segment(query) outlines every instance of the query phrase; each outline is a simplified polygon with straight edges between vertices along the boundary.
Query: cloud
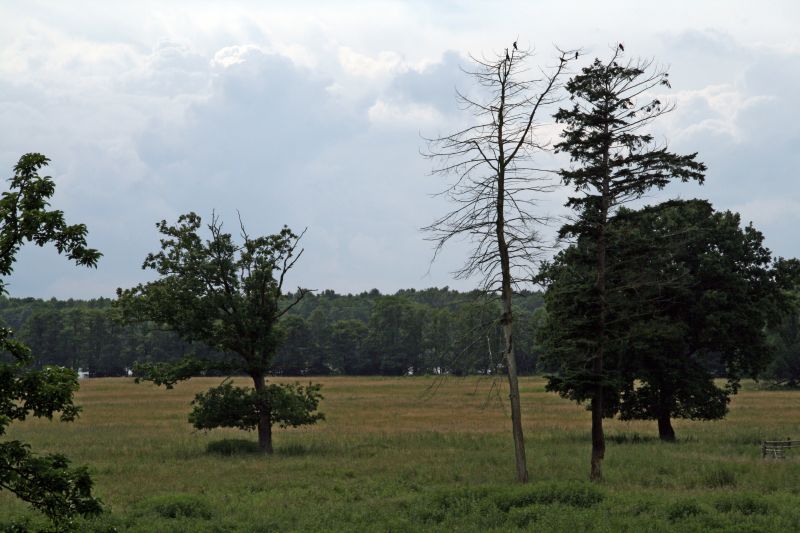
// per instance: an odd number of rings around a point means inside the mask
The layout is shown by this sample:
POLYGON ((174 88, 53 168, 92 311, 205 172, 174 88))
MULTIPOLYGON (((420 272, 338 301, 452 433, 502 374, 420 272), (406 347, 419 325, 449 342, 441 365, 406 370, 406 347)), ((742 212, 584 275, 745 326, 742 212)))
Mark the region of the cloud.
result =
POLYGON ((398 73, 408 70, 409 66, 398 53, 390 51, 384 51, 380 52, 374 57, 359 53, 345 46, 339 48, 338 57, 341 65, 345 73, 353 76, 370 80, 384 79, 389 78, 398 73))
MULTIPOLYGON (((14 295, 102 296, 147 278, 138 268, 145 254, 159 246, 153 223, 192 210, 208 217, 213 208, 232 225, 238 209, 252 233, 270 233, 286 223, 298 230, 308 225, 306 253, 296 273, 297 282, 314 287, 357 291, 377 287, 383 290, 435 284, 470 288, 469 281, 454 283, 448 274, 462 263, 466 245, 450 248, 425 278, 432 249, 418 231, 452 206, 428 195, 445 185, 429 175, 432 163, 420 157, 421 137, 454 131, 471 119, 457 106, 455 90, 481 95, 461 67, 469 67, 467 55, 502 50, 519 31, 518 21, 537 13, 539 54, 533 60, 547 63, 550 41, 583 46, 604 55, 609 42, 623 37, 629 50, 670 62, 677 110, 657 126, 676 152, 695 152, 709 165, 708 186, 673 186, 661 195, 706 196, 719 208, 737 208, 748 214, 782 255, 800 255, 794 236, 793 197, 800 197, 795 170, 800 167, 800 108, 795 93, 800 84, 800 47, 791 24, 763 25, 776 18, 766 10, 746 10, 754 32, 747 32, 712 9, 698 7, 691 22, 674 13, 643 18, 625 2, 586 8, 580 13, 554 4, 543 7, 520 3, 518 20, 491 19, 479 3, 432 5, 391 3, 381 6, 310 4, 229 3, 223 7, 190 3, 94 4, 86 9, 32 0, 13 7, 0 7, 0 126, 0 167, 7 174, 22 152, 39 151, 51 157, 58 190, 53 206, 64 209, 69 220, 88 223, 91 242, 106 254, 98 271, 79 271, 49 251, 25 250, 11 282, 14 295), (612 10, 620 25, 606 27, 604 20, 612 10), (625 17, 646 22, 627 26, 625 17)), ((541 209, 558 216, 564 190, 544 199, 541 209)))
POLYGON ((369 118, 372 123, 397 127, 398 125, 409 126, 413 129, 428 128, 435 126, 442 122, 442 117, 438 110, 432 106, 423 104, 402 102, 389 102, 379 99, 375 103, 368 111, 369 118))
POLYGON ((770 95, 747 95, 742 88, 729 85, 709 85, 701 89, 676 92, 673 98, 677 106, 677 111, 671 119, 675 128, 674 135, 678 137, 685 137, 688 143, 695 137, 712 136, 727 137, 727 142, 738 143, 746 141, 751 133, 743 128, 741 117, 748 109, 756 107, 774 98, 770 95))

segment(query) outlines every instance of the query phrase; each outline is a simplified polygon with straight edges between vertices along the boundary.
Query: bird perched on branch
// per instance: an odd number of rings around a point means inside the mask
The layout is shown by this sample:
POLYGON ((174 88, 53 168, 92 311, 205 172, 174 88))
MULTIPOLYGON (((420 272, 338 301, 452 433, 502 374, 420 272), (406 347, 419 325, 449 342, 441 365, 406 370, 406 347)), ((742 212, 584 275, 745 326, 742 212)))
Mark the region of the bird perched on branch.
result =
POLYGON ((517 43, 517 41, 514 41, 513 44, 513 48, 514 50, 518 50, 517 43))
POLYGON ((510 59, 509 52, 508 54, 508 49, 506 49, 506 61, 509 61, 510 59))
POLYGON ((577 60, 579 57, 579 53, 577 50, 575 53, 575 59, 577 60))
POLYGON ((619 43, 618 46, 620 51, 624 52, 625 51, 624 47, 622 43, 619 43))

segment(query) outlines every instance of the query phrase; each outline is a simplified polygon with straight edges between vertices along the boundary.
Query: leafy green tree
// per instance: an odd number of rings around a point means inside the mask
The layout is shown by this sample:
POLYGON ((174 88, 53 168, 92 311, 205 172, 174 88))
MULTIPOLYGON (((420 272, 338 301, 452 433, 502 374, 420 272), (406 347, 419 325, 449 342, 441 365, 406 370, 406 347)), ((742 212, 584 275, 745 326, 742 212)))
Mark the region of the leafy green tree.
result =
POLYGON ((20 339, 24 340, 35 355, 34 364, 41 367, 45 361, 49 364, 69 367, 73 369, 77 369, 74 346, 68 346, 62 311, 51 307, 44 307, 34 311, 23 324, 19 332, 20 339))
POLYGON ((786 296, 792 304, 785 308, 778 321, 769 328, 770 343, 774 351, 774 355, 764 375, 777 386, 791 388, 800 388, 800 294, 796 289, 787 291, 786 296))
POLYGON ((178 381, 209 370, 246 373, 253 381, 253 389, 235 387, 227 383, 196 396, 189 420, 197 428, 233 427, 248 430, 257 429, 259 446, 266 453, 272 453, 272 425, 293 426, 311 424, 324 417, 316 410, 320 399, 319 386, 267 384, 267 377, 284 332, 278 325, 279 320, 304 297, 307 291, 299 288, 293 300, 282 306, 282 294, 285 278, 302 254, 297 248, 300 237, 285 227, 277 234, 252 238, 242 229, 242 244, 237 244, 231 235, 222 231, 222 225, 215 216, 207 227, 211 238, 204 240, 200 234, 202 219, 193 212, 179 217, 176 226, 163 221, 156 225, 162 235, 160 252, 148 255, 142 268, 155 270, 161 276, 155 281, 126 290, 118 289, 118 305, 125 319, 163 324, 187 341, 201 342, 227 356, 220 360, 187 357, 175 363, 145 363, 136 368, 143 378, 170 387, 178 381))
POLYGON ((365 343, 369 333, 368 327, 361 321, 352 319, 335 321, 331 326, 327 348, 334 368, 339 374, 350 375, 368 374, 369 363, 366 359, 365 343))
MULTIPOLYGON (((502 357, 503 331, 495 319, 501 308, 496 300, 484 298, 461 304, 455 314, 453 358, 446 367, 447 371, 456 375, 481 374, 491 374, 505 369, 506 360, 502 357)), ((515 330, 519 325, 515 323, 515 330)))
POLYGON ((310 373, 313 358, 317 348, 312 337, 308 322, 303 317, 296 315, 285 315, 279 324, 283 331, 284 340, 277 349, 272 368, 273 373, 284 375, 301 375, 310 373))
MULTIPOLYGON (((79 265, 94 267, 102 254, 86 246, 87 229, 83 224, 67 225, 61 211, 49 209, 49 200, 56 190, 53 178, 37 173, 50 162, 44 155, 31 153, 22 156, 15 166, 9 189, 0 196, 0 277, 12 274, 17 251, 26 241, 41 246, 51 243, 62 254, 79 265)), ((0 442, 0 490, 8 490, 50 518, 60 530, 69 528, 75 515, 91 516, 102 512, 101 504, 92 494, 92 481, 85 467, 71 468, 68 459, 60 454, 36 455, 26 443, 17 440, 0 442)), ((72 370, 57 366, 32 367, 33 355, 30 349, 14 337, 10 328, 0 328, 0 352, 6 356, 0 363, 0 436, 4 435, 12 422, 25 420, 30 416, 51 419, 58 414, 61 421, 72 421, 78 416, 80 408, 73 403, 74 394, 78 389, 77 374, 72 370)), ((0 278, 0 291, 5 292, 5 281, 0 278)))
POLYGON ((376 370, 383 375, 404 375, 410 372, 415 373, 419 367, 423 349, 422 338, 422 327, 424 320, 424 311, 422 307, 409 301, 405 297, 385 297, 378 301, 373 310, 369 323, 369 335, 366 341, 368 351, 372 360, 378 364, 376 370))
POLYGON ((781 309, 786 307, 783 288, 791 284, 795 261, 773 261, 770 251, 763 246, 763 235, 751 225, 740 227, 740 215, 729 212, 715 212, 708 202, 701 200, 669 202, 620 217, 619 223, 631 229, 622 229, 620 248, 634 249, 623 253, 626 257, 646 257, 645 261, 634 261, 640 278, 639 291, 628 288, 626 302, 640 301, 635 320, 637 330, 631 337, 628 350, 634 354, 634 373, 622 395, 620 414, 623 419, 656 419, 661 440, 671 441, 675 439, 671 418, 710 420, 722 418, 726 413, 730 395, 737 393, 741 377, 757 377, 769 363, 772 354, 766 333, 767 325, 775 322, 781 309), (725 388, 718 388, 714 382, 716 368, 728 379, 725 388), (670 275, 664 265, 669 265, 674 274, 670 275))
POLYGON ((580 247, 593 259, 591 267, 573 288, 578 292, 573 300, 550 298, 547 305, 555 332, 559 332, 565 346, 558 351, 565 360, 561 366, 562 374, 549 382, 550 389, 579 402, 589 401, 592 414, 592 447, 590 479, 602 480, 602 464, 605 454, 603 417, 607 412, 606 402, 616 402, 619 382, 614 374, 606 370, 606 353, 612 340, 609 333, 610 293, 615 290, 609 279, 607 228, 617 208, 622 204, 639 198, 653 188, 662 188, 673 180, 702 182, 705 166, 696 160, 696 154, 678 155, 656 145, 651 134, 642 133, 641 129, 670 109, 652 95, 652 89, 669 85, 667 72, 651 70, 648 62, 620 62, 621 47, 607 63, 597 59, 568 82, 566 88, 574 105, 559 109, 554 118, 565 127, 556 149, 569 154, 573 166, 560 172, 563 183, 573 188, 576 194, 566 204, 576 212, 575 219, 561 228, 559 236, 579 239, 580 247), (572 306, 571 316, 553 309, 554 304, 572 306), (563 319, 565 323, 555 324, 555 316, 563 319))
MULTIPOLYGON (((765 329, 785 303, 782 288, 792 280, 785 274, 792 266, 785 261, 773 262, 769 251, 763 245, 763 235, 751 226, 741 228, 738 214, 715 212, 708 202, 702 200, 672 201, 638 211, 620 210, 607 227, 608 256, 609 304, 607 358, 617 379, 606 404, 606 416, 618 413, 622 419, 656 419, 661 440, 675 440, 671 418, 714 420, 725 416, 730 395, 738 390, 740 377, 757 375, 768 363, 770 355, 765 329), (718 369, 728 379, 723 389, 713 382, 718 369)), ((558 256, 547 272, 552 279, 550 295, 558 321, 568 309, 562 300, 571 298, 569 289, 580 284, 578 272, 591 273, 592 252, 580 249, 587 241, 581 241, 558 256)))
POLYGON ((308 322, 309 330, 311 337, 311 350, 309 350, 307 364, 308 372, 312 374, 330 374, 330 366, 326 349, 330 332, 331 317, 329 301, 324 301, 324 304, 319 306, 309 315, 308 322))
POLYGON ((532 312, 524 308, 519 308, 516 312, 519 319, 515 326, 515 334, 518 358, 518 369, 521 375, 530 375, 536 372, 539 360, 541 349, 536 339, 536 331, 540 327, 542 319, 542 308, 532 312))
POLYGON ((455 345, 454 318, 453 313, 447 308, 431 309, 428 314, 428 319, 423 325, 423 365, 427 373, 440 373, 447 372, 455 360, 454 349, 455 345))

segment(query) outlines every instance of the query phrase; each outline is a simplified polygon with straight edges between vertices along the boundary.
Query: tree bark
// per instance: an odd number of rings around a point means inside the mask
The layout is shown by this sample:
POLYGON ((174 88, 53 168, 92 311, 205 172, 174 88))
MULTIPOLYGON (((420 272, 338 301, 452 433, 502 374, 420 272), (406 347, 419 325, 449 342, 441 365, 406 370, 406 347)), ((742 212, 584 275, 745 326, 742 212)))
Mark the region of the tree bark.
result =
POLYGON ((501 97, 497 120, 498 124, 497 142, 499 153, 499 163, 497 175, 497 192, 496 211, 497 215, 495 228, 501 269, 501 293, 503 313, 501 319, 504 337, 504 353, 507 369, 509 385, 509 396, 511 408, 512 430, 515 449, 515 459, 517 479, 521 483, 528 483, 528 474, 526 456, 521 417, 521 410, 517 368, 513 342, 512 283, 510 260, 508 245, 506 238, 505 203, 505 169, 506 163, 504 150, 505 142, 503 135, 505 104, 506 77, 501 86, 501 97))
POLYGON ((674 442, 676 439, 675 433, 671 423, 670 412, 661 410, 658 415, 658 428, 660 440, 667 442, 674 442))
POLYGON ((599 481, 603 479, 602 467, 605 451, 605 443, 603 425, 603 408, 602 404, 603 398, 601 391, 592 402, 592 446, 591 461, 590 480, 595 481, 599 481))
MULTIPOLYGON (((269 406, 262 406, 257 427, 259 449, 265 454, 273 454, 272 433, 272 428, 271 411, 269 406)), ((252 376, 256 391, 260 391, 266 388, 266 381, 263 374, 256 374, 252 376)))
MULTIPOLYGON (((610 174, 609 169, 610 145, 606 144, 604 148, 603 161, 603 175, 601 203, 600 224, 598 228, 597 255, 598 267, 596 285, 600 306, 599 313, 598 343, 593 364, 593 370, 594 376, 597 381, 596 389, 591 403, 592 419, 592 446, 590 470, 590 480, 599 481, 603 479, 602 464, 605 454, 605 442, 603 425, 604 403, 604 351, 606 342, 607 298, 606 276, 607 271, 606 227, 610 205, 610 174)), ((605 136, 608 137, 608 126, 605 126, 605 136)))
POLYGON ((528 475, 524 437, 522 428, 520 395, 519 388, 515 354, 513 344, 512 323, 510 319, 511 313, 509 308, 508 312, 509 322, 503 324, 504 335, 506 347, 506 360, 510 393, 509 396, 511 408, 512 430, 515 449, 515 457, 517 480, 521 483, 526 483, 528 480, 528 475))

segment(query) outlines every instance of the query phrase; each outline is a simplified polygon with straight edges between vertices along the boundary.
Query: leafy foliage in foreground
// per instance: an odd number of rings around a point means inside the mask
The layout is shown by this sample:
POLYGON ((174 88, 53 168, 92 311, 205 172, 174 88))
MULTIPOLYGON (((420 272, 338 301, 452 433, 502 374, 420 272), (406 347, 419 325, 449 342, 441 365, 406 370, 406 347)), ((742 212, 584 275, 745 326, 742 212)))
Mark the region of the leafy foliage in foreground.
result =
MULTIPOLYGON (((10 181, 10 189, 0 197, 0 276, 12 274, 16 254, 24 242, 32 242, 40 247, 52 242, 58 251, 80 265, 95 266, 101 254, 85 245, 86 227, 82 225, 66 225, 62 211, 48 210, 48 201, 56 189, 52 178, 39 176, 38 171, 49 162, 42 154, 25 154, 14 168, 15 175, 10 181)), ((0 489, 8 490, 44 514, 60 529, 67 528, 75 515, 93 515, 101 512, 100 502, 92 496, 92 481, 85 467, 70 468, 68 459, 62 454, 36 455, 28 444, 18 440, 0 441, 0 489)), ((0 360, 0 436, 6 435, 9 424, 15 421, 22 421, 29 417, 52 419, 58 412, 61 421, 72 421, 78 416, 79 408, 73 404, 73 396, 78 388, 76 371, 56 366, 32 367, 33 357, 29 348, 14 338, 11 329, 0 327, 0 354, 5 354, 5 360, 0 360)), ((5 291, 5 283, 0 277, 0 293, 5 291)))

